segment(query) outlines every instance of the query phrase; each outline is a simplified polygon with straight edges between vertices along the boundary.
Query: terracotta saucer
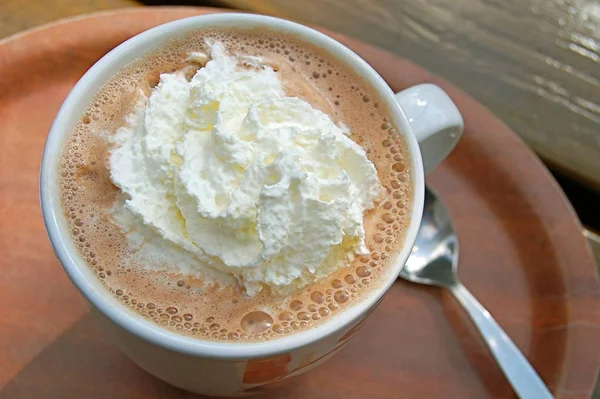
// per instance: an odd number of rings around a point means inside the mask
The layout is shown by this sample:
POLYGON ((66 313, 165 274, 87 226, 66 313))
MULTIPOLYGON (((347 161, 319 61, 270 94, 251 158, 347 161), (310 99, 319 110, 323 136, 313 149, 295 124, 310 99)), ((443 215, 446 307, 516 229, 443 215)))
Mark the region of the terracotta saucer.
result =
MULTIPOLYGON (((72 85, 102 55, 132 35, 170 20, 220 10, 200 8, 139 8, 91 15, 62 21, 11 37, 0 44, 0 227, 0 398, 110 398, 192 397, 147 375, 117 351, 92 324, 73 287, 57 262, 46 238, 38 204, 38 168, 44 140, 53 117, 72 85)), ((465 116, 466 134, 452 156, 428 180, 445 200, 456 223, 461 245, 461 278, 511 336, 558 398, 590 398, 600 359, 600 295, 595 266, 574 213, 556 183, 532 152, 486 109, 454 87, 405 60, 352 39, 331 34, 358 52, 379 71, 395 91, 422 82, 434 82, 445 88, 465 116)), ((398 281, 361 331, 338 355, 321 367, 266 395, 275 398, 509 398, 515 395, 462 310, 450 296, 438 289, 421 287, 398 281)))

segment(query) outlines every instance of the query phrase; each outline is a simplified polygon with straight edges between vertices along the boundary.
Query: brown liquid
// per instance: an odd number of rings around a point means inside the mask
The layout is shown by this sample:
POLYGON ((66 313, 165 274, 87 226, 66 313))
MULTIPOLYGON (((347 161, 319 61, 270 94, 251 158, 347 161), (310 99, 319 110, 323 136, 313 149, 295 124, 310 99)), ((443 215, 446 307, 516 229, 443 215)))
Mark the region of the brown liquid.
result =
POLYGON ((391 124, 388 109, 372 88, 351 69, 322 50, 293 37, 264 30, 202 30, 172 41, 155 51, 129 65, 107 82, 91 102, 78 124, 64 144, 59 172, 63 208, 70 225, 73 239, 87 263, 110 292, 125 305, 140 315, 170 330, 204 339, 239 341, 252 341, 272 339, 315 326, 356 303, 386 280, 389 260, 401 248, 411 209, 410 162, 403 139, 391 124), (111 183, 106 165, 110 147, 107 139, 124 123, 124 119, 132 110, 140 88, 148 94, 161 73, 189 68, 191 75, 199 66, 185 62, 190 51, 206 51, 206 38, 222 42, 231 54, 262 56, 271 62, 290 96, 298 96, 329 115, 334 122, 342 121, 352 130, 351 138, 362 146, 376 166, 385 194, 376 207, 365 214, 366 243, 372 253, 359 258, 329 276, 290 295, 278 296, 266 290, 252 297, 245 297, 238 287, 207 285, 201 279, 165 271, 148 270, 128 260, 127 239, 111 220, 110 209, 122 195, 111 183))

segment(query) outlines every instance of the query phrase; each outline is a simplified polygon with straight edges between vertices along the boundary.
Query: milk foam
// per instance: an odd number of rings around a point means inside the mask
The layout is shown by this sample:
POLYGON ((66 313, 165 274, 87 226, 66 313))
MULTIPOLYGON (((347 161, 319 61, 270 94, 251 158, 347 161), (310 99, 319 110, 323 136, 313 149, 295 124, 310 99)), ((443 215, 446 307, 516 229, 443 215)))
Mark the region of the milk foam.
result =
MULTIPOLYGON (((110 294, 131 311, 171 331, 202 339, 236 341, 269 340, 319 325, 361 300, 382 283, 392 278, 390 264, 401 247, 411 211, 410 161, 402 135, 398 134, 385 107, 374 90, 350 68, 322 50, 289 35, 257 29, 251 30, 232 29, 228 30, 200 30, 167 42, 157 50, 126 66, 106 83, 93 98, 63 146, 58 170, 63 210, 70 227, 73 241, 82 257, 110 294), (267 288, 252 295, 244 294, 232 273, 223 272, 218 266, 225 262, 219 257, 206 255, 208 264, 198 269, 201 257, 198 250, 182 250, 187 241, 176 243, 150 224, 140 223, 141 216, 131 211, 125 204, 129 197, 110 180, 110 156, 119 148, 134 143, 133 120, 145 115, 152 104, 170 115, 156 112, 161 129, 151 141, 135 140, 151 157, 140 164, 153 171, 151 179, 177 180, 183 163, 177 147, 186 140, 171 139, 181 131, 171 118, 182 118, 176 109, 158 106, 160 101, 179 97, 200 68, 206 65, 212 50, 206 43, 222 42, 227 53, 242 62, 241 70, 256 72, 271 68, 278 78, 284 97, 296 97, 309 104, 313 115, 325 114, 341 133, 359 146, 368 160, 374 164, 380 184, 384 189, 372 208, 363 214, 364 244, 368 251, 302 288, 280 293, 267 288), (131 138, 120 137, 119 128, 131 131, 131 138), (164 97, 151 95, 163 91, 164 97), (170 169, 173 162, 179 167, 170 169)), ((337 260, 362 249, 357 239, 351 250, 338 244, 337 260)), ((141 179, 125 180, 133 192, 151 195, 150 191, 134 191, 141 179)), ((356 153, 349 142, 339 150, 338 157, 356 153)), ((295 149, 295 144, 285 141, 284 153, 295 149)), ((348 181, 358 187, 364 186, 351 176, 348 181)), ((263 156, 263 151, 248 152, 252 157, 263 156)), ((360 237, 351 228, 347 236, 360 237)), ((322 170, 332 171, 328 162, 322 170)), ((318 221, 319 228, 326 228, 325 223, 318 221)), ((335 177, 327 175, 326 183, 335 177)))

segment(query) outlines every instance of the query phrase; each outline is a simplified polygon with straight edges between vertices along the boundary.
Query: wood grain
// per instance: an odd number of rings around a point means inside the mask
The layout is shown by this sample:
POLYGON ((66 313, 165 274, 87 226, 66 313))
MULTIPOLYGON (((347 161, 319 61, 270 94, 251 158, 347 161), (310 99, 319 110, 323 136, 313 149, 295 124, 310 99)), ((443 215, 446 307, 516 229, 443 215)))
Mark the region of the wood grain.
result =
POLYGON ((411 60, 457 85, 488 107, 522 137, 546 162, 600 190, 600 2, 584 0, 426 0, 422 1, 372 0, 226 0, 217 2, 229 6, 277 16, 323 27, 357 38, 411 60))
MULTIPOLYGON (((37 177, 42 146, 52 117, 73 84, 93 62, 119 43, 138 32, 165 21, 207 11, 204 9, 131 10, 74 20, 35 31, 0 44, 0 73, 11 90, 0 92, 0 232, 0 368, 0 399, 41 397, 132 398, 192 398, 188 394, 172 388, 143 373, 110 345, 84 312, 76 292, 60 268, 47 241, 38 208, 37 177)), ((580 226, 563 194, 536 157, 481 105, 451 85, 402 58, 340 35, 334 35, 368 60, 396 91, 427 80, 443 85, 465 116, 466 134, 454 153, 430 178, 430 182, 445 200, 455 221, 461 246, 460 274, 467 285, 508 332, 558 398, 589 399, 600 360, 600 293, 592 259, 581 233, 580 226)), ((337 356, 323 366, 264 396, 271 398, 341 397, 348 398, 514 398, 514 394, 463 311, 450 295, 439 290, 399 282, 395 284, 365 326, 337 356)))
POLYGON ((9 35, 47 23, 60 19, 87 13, 118 8, 130 7, 142 4, 134 0, 2 0, 0 3, 0 39, 9 35))

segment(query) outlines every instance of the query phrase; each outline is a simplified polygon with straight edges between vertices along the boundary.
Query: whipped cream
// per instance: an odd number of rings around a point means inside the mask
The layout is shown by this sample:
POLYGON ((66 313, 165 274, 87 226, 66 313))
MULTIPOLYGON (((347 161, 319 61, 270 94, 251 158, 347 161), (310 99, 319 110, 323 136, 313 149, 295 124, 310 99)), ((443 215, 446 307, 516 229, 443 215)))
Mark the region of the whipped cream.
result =
MULTIPOLYGON (((308 284, 347 264, 355 255, 368 253, 364 240, 363 213, 373 206, 380 193, 380 185, 374 165, 368 160, 364 150, 348 137, 349 129, 341 122, 337 125, 326 115, 299 98, 287 97, 275 71, 258 57, 235 57, 227 54, 222 44, 212 43, 207 63, 188 82, 182 72, 161 75, 159 83, 147 98, 142 92, 134 110, 111 139, 113 145, 109 160, 110 178, 125 196, 114 204, 113 219, 126 235, 137 261, 146 267, 169 269, 222 282, 238 283, 250 296, 266 287, 275 292, 282 292, 308 284)), ((194 57, 203 58, 201 53, 194 53, 194 57)))

